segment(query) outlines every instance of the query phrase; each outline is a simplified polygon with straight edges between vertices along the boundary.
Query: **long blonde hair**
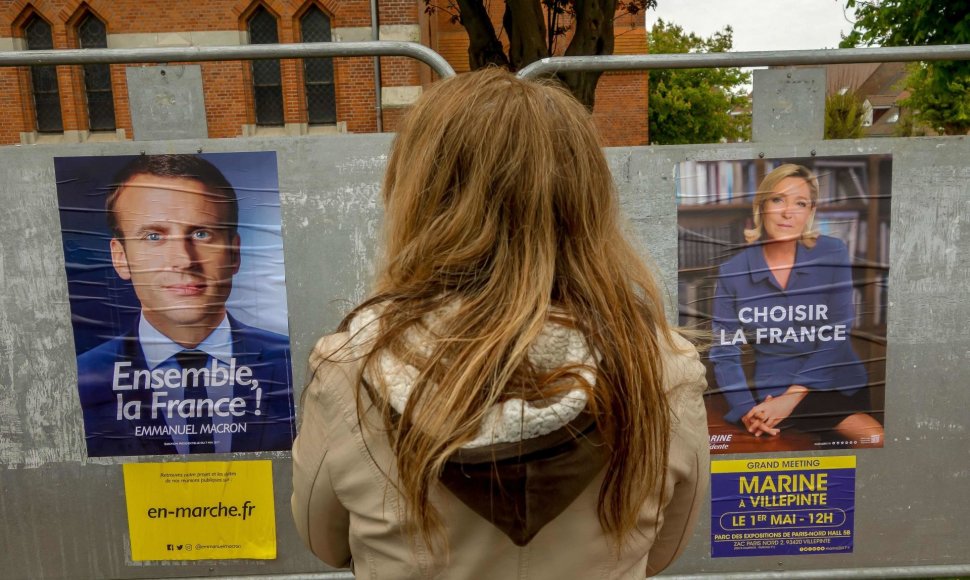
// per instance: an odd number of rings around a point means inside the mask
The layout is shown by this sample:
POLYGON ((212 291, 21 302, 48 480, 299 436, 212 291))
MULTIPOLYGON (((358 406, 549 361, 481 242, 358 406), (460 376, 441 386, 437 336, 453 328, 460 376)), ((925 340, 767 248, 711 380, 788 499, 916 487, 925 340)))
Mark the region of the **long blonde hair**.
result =
POLYGON ((588 111, 561 87, 516 78, 495 68, 441 80, 423 95, 408 114, 393 144, 384 183, 385 255, 373 295, 343 320, 343 331, 362 309, 381 306, 379 334, 364 362, 365 368, 376 363, 375 354, 387 349, 421 371, 403 413, 397 415, 382 396, 382 385, 364 385, 377 395, 396 459, 397 485, 405 501, 405 519, 433 551, 435 539, 443 537, 441 516, 428 499, 448 458, 475 436, 488 408, 510 398, 542 399, 576 385, 589 391, 591 411, 608 448, 609 459, 599 496, 599 519, 602 529, 620 544, 636 528, 638 512, 649 496, 663 492, 670 426, 660 353, 671 341, 658 287, 642 260, 621 233, 612 178, 588 111), (561 312, 599 357, 593 385, 583 380, 573 368, 543 374, 529 363, 527 353, 552 312, 561 312), (416 353, 405 336, 430 313, 442 311, 444 304, 455 312, 434 328, 430 355, 416 353))

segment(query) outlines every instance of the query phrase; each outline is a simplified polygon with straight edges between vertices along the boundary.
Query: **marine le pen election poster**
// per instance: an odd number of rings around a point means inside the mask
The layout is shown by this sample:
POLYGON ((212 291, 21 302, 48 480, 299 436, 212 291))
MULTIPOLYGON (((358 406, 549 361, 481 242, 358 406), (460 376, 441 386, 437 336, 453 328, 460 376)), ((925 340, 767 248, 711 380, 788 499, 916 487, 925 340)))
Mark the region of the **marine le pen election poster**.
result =
POLYGON ((764 458, 745 460, 714 460, 711 466, 711 539, 712 557, 804 555, 824 553, 852 553, 854 542, 855 487, 856 458, 852 456, 826 457, 764 458))
POLYGON ((890 232, 891 158, 887 155, 680 162, 675 169, 678 216, 678 294, 680 324, 710 338, 705 357, 709 388, 706 397, 712 454, 867 448, 883 446, 890 232))

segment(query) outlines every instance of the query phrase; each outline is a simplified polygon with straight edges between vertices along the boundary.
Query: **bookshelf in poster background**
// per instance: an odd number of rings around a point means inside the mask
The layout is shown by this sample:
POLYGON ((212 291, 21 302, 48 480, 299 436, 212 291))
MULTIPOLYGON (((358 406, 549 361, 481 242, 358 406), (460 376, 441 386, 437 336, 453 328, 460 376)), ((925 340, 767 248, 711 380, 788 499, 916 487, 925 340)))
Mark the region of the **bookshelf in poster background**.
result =
MULTIPOLYGON (((726 204, 740 206, 750 204, 762 177, 781 164, 776 160, 738 161, 686 161, 676 165, 675 172, 675 187, 677 204, 683 206, 693 205, 726 204)), ((835 160, 827 159, 815 162, 811 168, 817 175, 819 183, 819 194, 818 205, 847 203, 855 201, 864 205, 868 202, 868 169, 866 160, 835 160)))
POLYGON ((752 192, 756 191, 759 178, 756 163, 751 161, 686 161, 677 165, 675 170, 676 198, 678 205, 730 204, 745 204, 750 203, 752 192))
POLYGON ((743 233, 743 228, 733 224, 722 224, 718 225, 702 225, 690 228, 678 227, 678 256, 680 269, 684 270, 711 269, 714 265, 721 264, 743 248, 745 244, 743 233))
MULTIPOLYGON (((775 160, 760 159, 733 161, 689 161, 677 165, 675 170, 676 196, 679 208, 695 215, 680 221, 678 250, 679 266, 689 280, 679 283, 682 324, 695 325, 706 323, 718 266, 744 247, 743 229, 751 226, 751 204, 761 178, 782 162, 775 160)), ((889 222, 880 218, 871 226, 870 198, 879 192, 869 192, 869 165, 866 159, 814 159, 803 162, 818 174, 819 194, 815 225, 821 233, 844 240, 854 260, 856 328, 884 325, 888 290, 889 222), (869 249, 869 227, 878 227, 877 248, 869 249), (874 286, 868 308, 863 307, 863 295, 868 286, 874 286)))

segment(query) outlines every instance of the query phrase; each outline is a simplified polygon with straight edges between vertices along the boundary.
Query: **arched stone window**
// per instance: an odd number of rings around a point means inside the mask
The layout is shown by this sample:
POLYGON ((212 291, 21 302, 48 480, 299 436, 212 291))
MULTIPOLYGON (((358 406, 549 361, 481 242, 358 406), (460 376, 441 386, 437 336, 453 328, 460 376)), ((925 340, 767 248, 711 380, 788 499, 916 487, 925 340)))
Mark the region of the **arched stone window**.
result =
MULTIPOLYGON (((251 64, 256 120, 256 125, 267 126, 279 126, 284 124, 283 103, 280 60, 252 60, 251 64)), ((260 5, 250 16, 247 22, 250 44, 275 44, 279 42, 277 26, 277 19, 267 10, 260 5)))
MULTIPOLYGON (((112 131, 116 129, 114 110, 113 95, 110 72, 110 66, 106 64, 89 64, 83 66, 83 75, 89 123, 89 129, 93 131, 112 131)), ((107 48, 106 26, 93 14, 88 13, 80 21, 77 27, 77 35, 80 48, 107 48)))
MULTIPOLYGON (((309 124, 336 124, 336 107, 333 58, 324 58, 304 59, 304 80, 309 124)), ((330 17, 316 6, 311 6, 300 19, 301 41, 306 42, 328 42, 332 41, 330 17)))
MULTIPOLYGON (((31 66, 30 73, 37 131, 43 133, 59 133, 63 131, 58 82, 56 66, 31 66)), ((48 50, 53 49, 52 29, 48 23, 37 15, 33 15, 26 22, 23 28, 25 43, 27 50, 48 50)))

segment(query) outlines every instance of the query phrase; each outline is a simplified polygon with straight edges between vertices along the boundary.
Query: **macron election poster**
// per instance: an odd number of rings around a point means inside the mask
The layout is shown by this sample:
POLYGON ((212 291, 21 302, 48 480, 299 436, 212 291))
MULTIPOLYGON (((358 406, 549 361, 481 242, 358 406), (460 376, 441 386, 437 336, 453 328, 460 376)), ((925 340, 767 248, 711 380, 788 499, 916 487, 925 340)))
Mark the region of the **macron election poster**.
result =
POLYGON ((853 552, 856 460, 853 456, 712 461, 711 469, 711 511, 712 557, 803 555, 823 553, 848 553, 853 552))
POLYGON ((54 158, 55 171, 78 375, 78 389, 89 457, 290 450, 295 429, 276 152, 234 153, 141 155, 54 158))
POLYGON ((254 461, 209 462, 128 463, 123 466, 132 561, 238 559, 276 559, 275 515, 271 460, 254 461))
POLYGON ((680 162, 675 169, 678 227, 678 297, 679 323, 709 338, 703 358, 708 371, 707 405, 711 454, 730 454, 883 447, 884 429, 892 162, 889 155, 680 162))

